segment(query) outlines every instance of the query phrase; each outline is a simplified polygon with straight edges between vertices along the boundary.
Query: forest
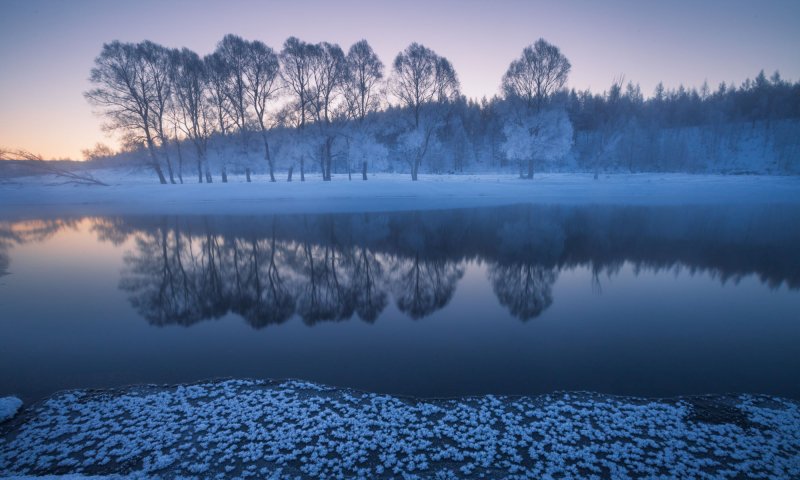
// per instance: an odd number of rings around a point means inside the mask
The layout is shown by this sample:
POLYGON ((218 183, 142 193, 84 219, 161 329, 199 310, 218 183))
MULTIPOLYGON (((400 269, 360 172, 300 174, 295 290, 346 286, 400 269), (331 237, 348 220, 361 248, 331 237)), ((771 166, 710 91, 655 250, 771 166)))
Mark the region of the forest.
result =
POLYGON ((605 92, 578 91, 567 87, 571 63, 558 47, 542 39, 524 48, 499 81, 498 94, 489 99, 468 99, 461 93, 457 74, 451 62, 425 46, 413 42, 386 66, 364 39, 346 49, 328 42, 312 44, 291 36, 278 52, 260 41, 226 34, 213 52, 202 57, 189 49, 172 49, 151 42, 127 43, 116 41, 104 45, 89 76, 93 87, 84 94, 108 129, 122 139, 122 149, 116 152, 101 143, 83 153, 96 166, 138 166, 149 168, 162 184, 226 181, 233 174, 248 182, 257 174, 272 180, 304 181, 309 173, 330 181, 336 175, 364 179, 376 172, 404 173, 416 181, 419 174, 505 172, 533 180, 534 172, 567 171, 598 173, 625 172, 656 172, 800 174, 800 83, 783 79, 777 71, 768 77, 763 71, 739 85, 723 83, 716 87, 666 89, 661 83, 647 98, 638 85, 619 76, 605 92))

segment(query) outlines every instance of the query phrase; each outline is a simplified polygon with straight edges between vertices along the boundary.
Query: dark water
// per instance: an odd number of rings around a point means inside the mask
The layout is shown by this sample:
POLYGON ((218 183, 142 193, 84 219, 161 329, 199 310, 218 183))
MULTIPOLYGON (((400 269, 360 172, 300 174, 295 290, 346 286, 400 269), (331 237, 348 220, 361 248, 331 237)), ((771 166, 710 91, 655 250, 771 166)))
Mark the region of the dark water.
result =
POLYGON ((474 394, 535 394, 563 389, 652 396, 751 391, 800 399, 800 210, 780 207, 588 207, 516 206, 499 208, 422 212, 248 217, 158 216, 0 220, 0 394, 16 394, 31 400, 65 388, 184 382, 217 377, 293 377, 364 390, 429 397, 474 394))

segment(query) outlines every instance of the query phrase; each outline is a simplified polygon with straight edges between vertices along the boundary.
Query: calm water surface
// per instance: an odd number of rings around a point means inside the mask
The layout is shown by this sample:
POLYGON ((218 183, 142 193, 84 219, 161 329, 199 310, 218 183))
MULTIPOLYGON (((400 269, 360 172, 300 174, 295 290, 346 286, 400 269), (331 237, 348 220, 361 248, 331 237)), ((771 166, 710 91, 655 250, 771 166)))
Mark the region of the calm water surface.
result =
POLYGON ((216 377, 299 378, 371 391, 429 397, 475 394, 537 394, 563 389, 652 396, 752 391, 800 399, 800 210, 781 207, 593 207, 515 206, 499 208, 400 213, 269 216, 169 216, 25 218, 0 220, 0 394, 17 394, 30 401, 65 388, 187 382, 216 377))

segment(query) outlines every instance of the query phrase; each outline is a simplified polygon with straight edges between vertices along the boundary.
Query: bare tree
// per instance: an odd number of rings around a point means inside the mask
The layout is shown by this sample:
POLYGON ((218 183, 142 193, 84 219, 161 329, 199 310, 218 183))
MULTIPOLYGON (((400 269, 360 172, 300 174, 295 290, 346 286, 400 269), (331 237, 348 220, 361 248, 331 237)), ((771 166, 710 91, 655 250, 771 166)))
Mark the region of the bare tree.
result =
MULTIPOLYGON (((219 132, 223 145, 233 125, 230 103, 227 94, 227 80, 228 76, 226 64, 220 52, 215 52, 204 57, 203 60, 208 81, 209 90, 208 94, 215 117, 216 129, 219 132)), ((224 144, 220 149, 220 154, 222 157, 222 163, 226 164, 224 149, 224 144)), ((249 169, 248 169, 247 178, 250 182, 249 169)), ((206 178, 211 181, 210 172, 206 178)))
MULTIPOLYGON (((227 104, 229 108, 230 117, 240 136, 242 154, 247 151, 247 132, 250 116, 247 88, 247 81, 245 77, 245 71, 248 60, 248 54, 249 46, 247 41, 240 37, 229 33, 218 43, 215 53, 222 63, 220 67, 224 75, 224 93, 227 98, 227 104)), ((226 167, 223 163, 222 175, 223 183, 227 181, 226 167)))
POLYGON ((445 102, 457 98, 459 93, 459 83, 451 64, 447 59, 439 56, 433 51, 417 43, 413 43, 405 50, 398 54, 393 65, 393 73, 392 92, 399 100, 401 105, 409 108, 414 114, 414 126, 419 127, 422 112, 425 106, 439 102, 445 102))
POLYGON ((90 82, 96 87, 84 93, 88 101, 99 110, 107 120, 106 128, 121 132, 128 139, 137 143, 144 142, 150 155, 150 166, 155 170, 161 184, 166 184, 167 180, 164 176, 156 150, 156 141, 152 118, 155 114, 153 106, 153 89, 152 80, 145 73, 139 48, 134 44, 115 41, 104 45, 99 56, 95 60, 95 65, 91 71, 90 82))
POLYGON ((244 66, 245 92, 254 111, 264 145, 265 157, 269 167, 270 181, 275 182, 274 169, 274 163, 271 156, 267 133, 269 129, 266 123, 267 109, 267 104, 276 94, 280 87, 279 80, 280 67, 278 57, 272 49, 260 41, 254 41, 246 44, 246 60, 244 66))
POLYGON ((13 150, 0 147, 0 161, 17 162, 24 163, 26 167, 30 167, 30 173, 49 174, 66 179, 66 183, 108 186, 109 185, 98 180, 88 173, 76 173, 64 168, 59 164, 62 162, 43 160, 41 155, 21 149, 13 150))
POLYGON ((344 95, 347 106, 349 117, 362 121, 369 113, 380 109, 381 95, 380 87, 383 77, 384 66, 366 40, 361 40, 351 46, 346 56, 347 74, 345 81, 344 95))
MULTIPOLYGON (((293 97, 292 102, 284 113, 293 115, 284 115, 285 119, 294 116, 294 123, 297 128, 304 131, 310 110, 309 89, 313 66, 314 46, 302 41, 295 37, 290 37, 285 41, 280 55, 281 71, 281 76, 284 83, 293 97)), ((304 155, 300 156, 301 181, 304 181, 304 155)))
POLYGON ((151 86, 151 97, 152 112, 150 119, 167 166, 170 183, 175 184, 174 172, 168 149, 169 135, 166 123, 172 100, 170 76, 170 51, 162 46, 149 41, 138 43, 137 48, 146 80, 151 86))
POLYGON ((245 70, 248 60, 248 45, 246 41, 237 35, 228 34, 219 43, 215 52, 224 64, 222 70, 225 74, 225 90, 231 114, 231 118, 239 133, 244 137, 248 122, 248 113, 247 90, 245 75, 245 70))
POLYGON ((507 98, 522 100, 524 104, 530 108, 535 107, 537 111, 540 111, 545 100, 564 86, 571 68, 571 64, 555 45, 550 44, 543 39, 539 39, 533 44, 525 47, 520 58, 511 63, 502 80, 502 88, 507 98))
POLYGON ((185 49, 173 51, 172 60, 171 77, 178 117, 177 123, 182 131, 195 147, 197 162, 198 183, 203 183, 203 169, 208 179, 210 175, 207 158, 208 144, 212 131, 211 123, 213 118, 211 101, 209 77, 205 64, 195 52, 185 49))
POLYGON ((302 41, 295 37, 291 37, 284 42, 280 57, 282 78, 294 98, 294 109, 297 116, 296 124, 300 129, 304 128, 308 119, 310 109, 309 88, 312 74, 314 50, 314 46, 302 41))
POLYGON ((332 149, 336 136, 332 128, 332 122, 335 111, 335 103, 346 78, 347 67, 344 53, 338 45, 324 42, 313 46, 312 64, 309 88, 309 103, 317 126, 323 139, 320 157, 323 176, 324 181, 331 181, 332 149))

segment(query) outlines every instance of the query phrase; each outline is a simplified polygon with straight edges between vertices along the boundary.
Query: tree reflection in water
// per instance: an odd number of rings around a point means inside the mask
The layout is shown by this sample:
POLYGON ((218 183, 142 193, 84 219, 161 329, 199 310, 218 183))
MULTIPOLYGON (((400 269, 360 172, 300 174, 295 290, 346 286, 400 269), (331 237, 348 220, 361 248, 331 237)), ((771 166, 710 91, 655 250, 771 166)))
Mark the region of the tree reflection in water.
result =
POLYGON ((557 275, 553 269, 530 264, 521 263, 512 265, 491 265, 488 274, 493 290, 501 305, 507 308, 511 314, 522 320, 527 320, 537 317, 553 303, 552 288, 555 282, 557 275))
POLYGON ((392 261, 393 283, 393 290, 397 303, 398 309, 414 319, 419 319, 429 315, 447 305, 453 295, 458 281, 463 276, 464 266, 462 262, 449 262, 445 260, 421 260, 419 252, 412 258, 394 257, 392 261))
MULTIPOLYGON (((398 309, 412 319, 425 318, 449 304, 469 261, 485 264, 489 282, 500 304, 521 321, 538 317, 554 302, 552 289, 561 269, 583 266, 592 272, 593 287, 598 292, 600 275, 614 276, 626 262, 634 272, 684 268, 691 273, 704 271, 724 283, 754 274, 770 287, 800 288, 800 227, 797 209, 694 207, 560 207, 528 206, 424 212, 252 217, 116 217, 92 219, 92 229, 101 240, 120 244, 133 237, 133 248, 126 253, 120 286, 127 293, 134 308, 153 325, 189 325, 235 312, 255 328, 281 323, 297 314, 307 325, 357 318, 374 323, 393 299, 398 309)), ((10 247, 27 242, 42 240, 80 220, 0 222, 0 272, 8 268, 10 247)))

